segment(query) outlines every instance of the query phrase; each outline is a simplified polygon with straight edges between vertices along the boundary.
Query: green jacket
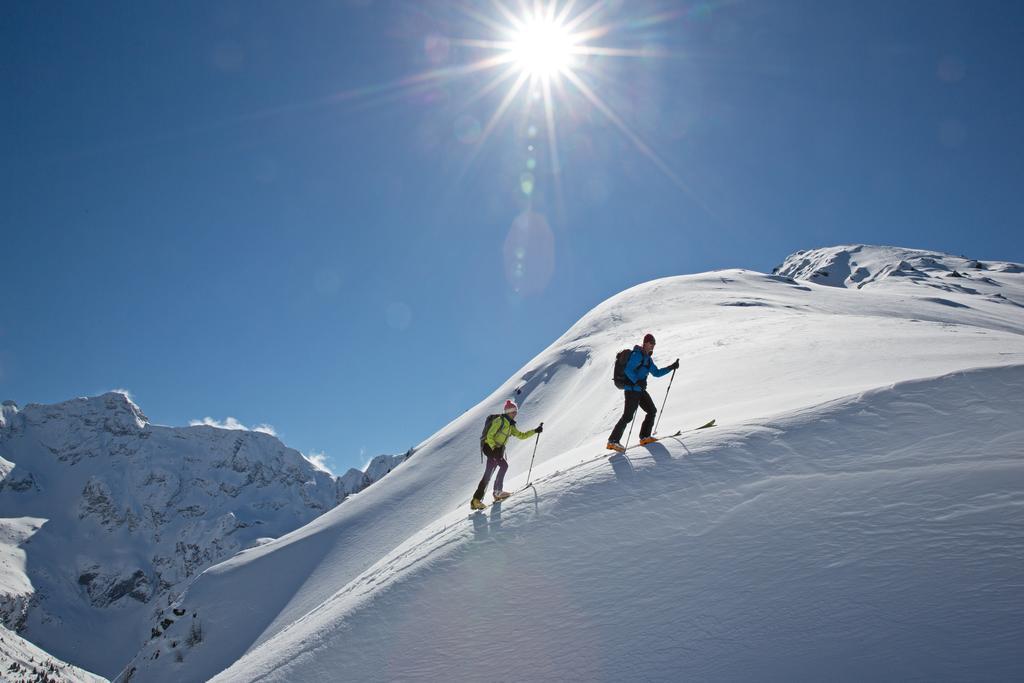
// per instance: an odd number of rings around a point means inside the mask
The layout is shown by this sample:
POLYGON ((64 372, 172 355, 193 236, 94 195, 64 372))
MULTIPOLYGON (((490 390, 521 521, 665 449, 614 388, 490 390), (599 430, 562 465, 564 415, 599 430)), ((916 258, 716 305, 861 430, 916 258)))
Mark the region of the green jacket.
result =
POLYGON ((528 439, 536 434, 535 429, 528 432, 522 432, 517 429, 514 421, 506 415, 502 415, 493 420, 485 436, 484 442, 492 449, 500 448, 504 447, 509 437, 513 435, 522 440, 528 439))

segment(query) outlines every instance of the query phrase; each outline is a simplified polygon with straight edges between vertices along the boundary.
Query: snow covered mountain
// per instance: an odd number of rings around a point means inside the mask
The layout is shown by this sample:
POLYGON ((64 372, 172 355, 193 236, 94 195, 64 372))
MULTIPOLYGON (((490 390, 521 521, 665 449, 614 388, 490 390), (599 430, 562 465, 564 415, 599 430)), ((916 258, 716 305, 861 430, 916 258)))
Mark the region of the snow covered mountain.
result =
POLYGON ((840 246, 831 248, 796 252, 773 272, 777 274, 825 285, 859 288, 883 284, 889 288, 900 281, 942 291, 985 296, 1000 304, 1009 301, 1001 290, 1007 283, 989 276, 987 270, 995 274, 1019 274, 1024 271, 1019 264, 1000 262, 987 263, 964 257, 954 257, 940 253, 890 247, 840 246))
MULTIPOLYGON (((975 261, 934 252, 858 245, 798 252, 769 275, 736 269, 662 279, 632 288, 599 305, 488 397, 419 446, 415 457, 373 488, 289 534, 238 554, 204 572, 172 607, 175 619, 145 646, 120 679, 152 681, 551 679, 749 680, 780 679, 1020 679, 1024 672, 1018 644, 1024 640, 1024 422, 1024 275, 1019 264, 975 261), (660 422, 662 435, 718 418, 719 428, 692 432, 610 458, 602 448, 623 401, 610 382, 614 355, 649 331, 657 335, 656 363, 682 362, 660 422), (509 448, 511 499, 472 514, 467 501, 481 473, 477 443, 481 422, 509 396, 519 397, 521 426, 546 425, 536 444, 514 442, 509 448), (533 486, 523 489, 534 444, 533 486)), ((658 406, 670 382, 666 377, 649 385, 658 406)))
POLYGON ((12 631, 0 625, 0 679, 7 683, 36 683, 40 682, 71 683, 99 683, 105 679, 58 660, 12 631))
POLYGON ((187 584, 212 564, 304 525, 391 470, 407 456, 378 456, 365 473, 355 469, 336 479, 269 434, 204 426, 172 428, 153 425, 126 395, 114 392, 52 405, 29 405, 22 409, 6 400, 0 413, 0 615, 4 624, 56 657, 110 677, 117 673, 151 634, 159 632, 165 610, 187 584))

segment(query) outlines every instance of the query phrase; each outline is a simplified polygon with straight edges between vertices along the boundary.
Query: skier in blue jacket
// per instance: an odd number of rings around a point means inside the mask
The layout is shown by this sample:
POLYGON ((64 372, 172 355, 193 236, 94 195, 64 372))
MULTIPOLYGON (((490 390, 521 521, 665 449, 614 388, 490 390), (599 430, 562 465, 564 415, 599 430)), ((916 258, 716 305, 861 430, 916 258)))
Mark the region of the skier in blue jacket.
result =
POLYGON ((653 362, 651 357, 656 343, 653 335, 649 333, 644 337, 642 346, 635 346, 624 368, 625 375, 632 384, 624 388, 624 409, 623 414, 611 433, 606 448, 621 452, 625 450, 620 440, 627 425, 632 421, 638 406, 645 410, 645 418, 640 428, 640 444, 645 445, 654 441, 651 435, 655 420, 657 409, 646 388, 648 374, 659 377, 679 368, 678 358, 671 366, 659 369, 653 362))

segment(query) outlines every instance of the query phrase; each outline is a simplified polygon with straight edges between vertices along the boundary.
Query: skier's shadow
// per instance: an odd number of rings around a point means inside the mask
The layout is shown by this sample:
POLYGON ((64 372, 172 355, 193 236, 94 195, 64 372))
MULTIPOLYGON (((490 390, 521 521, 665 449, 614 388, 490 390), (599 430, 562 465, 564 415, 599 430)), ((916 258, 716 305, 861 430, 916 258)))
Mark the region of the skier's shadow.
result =
POLYGON ((540 517, 539 502, 539 494, 536 488, 533 484, 529 484, 526 488, 517 493, 517 498, 521 493, 524 497, 527 495, 532 495, 532 501, 535 519, 540 517), (528 490, 530 494, 526 494, 528 490))
POLYGON ((475 511, 471 516, 475 540, 480 541, 488 538, 501 532, 502 528, 502 501, 493 502, 489 507, 489 515, 479 510, 475 511))
POLYGON ((496 501, 490 507, 489 529, 491 533, 497 533, 501 531, 502 519, 502 501, 496 501))
POLYGON ((624 483, 632 481, 635 475, 632 463, 627 456, 621 453, 616 453, 608 459, 617 478, 624 483))
POLYGON ((672 456, 666 447, 660 443, 653 443, 646 446, 646 448, 649 454, 654 461, 659 464, 666 464, 672 462, 672 456))
POLYGON ((489 536, 488 522, 487 518, 482 511, 477 510, 472 513, 470 517, 473 525, 474 536, 475 540, 480 541, 484 540, 489 536))
MULTIPOLYGON (((691 452, 688 448, 682 436, 675 436, 671 437, 674 440, 682 447, 685 452, 686 456, 692 456, 691 452)), ((655 444, 662 448, 667 454, 667 450, 660 444, 655 444)))
MULTIPOLYGON (((608 459, 615 474, 621 482, 630 482, 636 477, 635 469, 630 458, 626 455, 621 453, 617 453, 608 459)), ((671 463, 673 459, 671 454, 667 448, 662 444, 658 443, 653 443, 644 447, 650 457, 657 463, 661 465, 671 463)))

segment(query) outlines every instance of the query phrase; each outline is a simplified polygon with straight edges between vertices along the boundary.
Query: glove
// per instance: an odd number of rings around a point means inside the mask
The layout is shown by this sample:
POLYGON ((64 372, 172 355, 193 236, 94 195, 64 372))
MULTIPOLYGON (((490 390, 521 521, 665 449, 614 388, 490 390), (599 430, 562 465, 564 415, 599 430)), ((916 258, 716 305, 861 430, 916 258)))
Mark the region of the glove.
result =
POLYGON ((670 365, 668 369, 673 370, 673 371, 678 370, 680 366, 679 361, 677 358, 676 361, 671 365, 670 365))
POLYGON ((542 423, 534 429, 535 433, 539 434, 543 432, 543 423, 542 423))

